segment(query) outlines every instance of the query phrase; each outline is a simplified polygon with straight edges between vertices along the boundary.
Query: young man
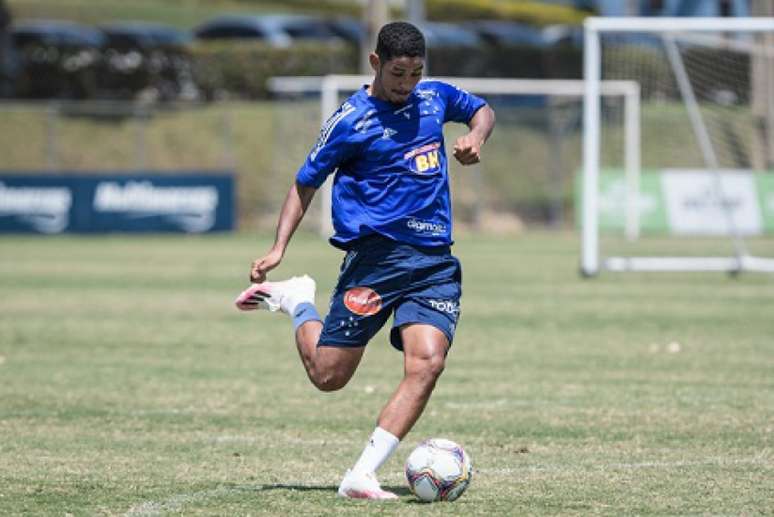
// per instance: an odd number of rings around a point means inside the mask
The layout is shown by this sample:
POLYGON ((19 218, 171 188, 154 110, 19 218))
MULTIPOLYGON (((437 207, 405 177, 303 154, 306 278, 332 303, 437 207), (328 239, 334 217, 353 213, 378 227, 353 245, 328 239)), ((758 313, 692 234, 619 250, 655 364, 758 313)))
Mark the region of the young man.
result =
POLYGON ((301 167, 283 205, 273 247, 252 265, 250 279, 254 283, 235 300, 243 311, 260 308, 285 312, 293 318, 297 348, 310 380, 320 391, 340 390, 354 374, 369 341, 391 315, 395 316, 389 341, 404 354, 404 378, 379 415, 376 428, 358 461, 345 475, 337 493, 345 498, 392 499, 397 496, 381 489, 375 474, 419 418, 442 371, 459 316, 461 270, 458 260, 451 255, 451 206, 442 125, 449 120, 468 124, 470 131, 455 142, 453 155, 463 166, 479 162, 481 148, 494 127, 494 113, 482 99, 442 82, 421 81, 425 52, 424 38, 417 28, 403 21, 385 25, 379 33, 376 51, 369 56, 375 75, 373 82, 352 95, 323 126, 318 141, 301 167), (315 282, 306 275, 281 282, 266 282, 266 274, 280 263, 288 244, 317 189, 335 171, 332 212, 335 231, 330 243, 347 251, 324 324, 314 306, 315 282))

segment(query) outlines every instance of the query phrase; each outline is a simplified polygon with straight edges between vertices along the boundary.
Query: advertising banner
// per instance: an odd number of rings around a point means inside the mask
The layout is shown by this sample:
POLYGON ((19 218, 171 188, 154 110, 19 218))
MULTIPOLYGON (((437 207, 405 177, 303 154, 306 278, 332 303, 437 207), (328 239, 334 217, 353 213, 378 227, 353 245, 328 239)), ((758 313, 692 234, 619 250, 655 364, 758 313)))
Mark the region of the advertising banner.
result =
MULTIPOLYGON (((774 233, 774 174, 731 169, 723 170, 718 174, 702 169, 650 169, 641 171, 639 193, 635 202, 638 209, 640 230, 644 233, 655 233, 685 235, 730 235, 734 230, 743 235, 758 235, 764 233, 774 233)), ((609 169, 601 172, 599 179, 599 222, 601 231, 623 232, 628 198, 624 171, 619 169, 609 169)), ((579 173, 576 184, 577 220, 579 224, 582 199, 582 179, 579 173)))
POLYGON ((774 233, 774 174, 756 175, 759 200, 763 221, 764 231, 767 233, 774 233))
POLYGON ((759 206, 754 174, 749 173, 724 170, 717 174, 701 170, 682 170, 664 169, 661 174, 662 191, 665 202, 670 233, 682 235, 730 235, 735 231, 743 235, 757 235, 762 233, 762 214, 759 206))
POLYGON ((85 233, 110 232, 172 232, 197 233, 234 230, 236 210, 233 175, 225 173, 198 174, 194 172, 175 174, 89 175, 0 175, 0 232, 25 232, 55 234, 66 232, 85 233))

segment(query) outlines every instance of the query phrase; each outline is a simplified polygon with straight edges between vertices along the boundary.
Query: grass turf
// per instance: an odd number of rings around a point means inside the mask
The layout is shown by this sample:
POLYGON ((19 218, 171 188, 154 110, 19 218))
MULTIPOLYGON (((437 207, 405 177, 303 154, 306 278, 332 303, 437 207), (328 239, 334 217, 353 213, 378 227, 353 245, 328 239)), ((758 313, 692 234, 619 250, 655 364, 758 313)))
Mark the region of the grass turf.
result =
MULTIPOLYGON (((268 247, 269 238, 243 235, 203 237, 2 237, 0 247, 0 513, 53 515, 270 514, 540 515, 767 514, 774 499, 774 319, 774 277, 748 274, 733 280, 719 274, 609 274, 590 281, 577 277, 577 238, 569 234, 532 233, 512 240, 460 235, 455 250, 465 270, 462 322, 446 368, 425 415, 381 472, 383 484, 400 492, 400 502, 377 504, 339 500, 334 491, 340 476, 359 454, 379 410, 402 375, 401 356, 388 345, 384 331, 373 340, 356 376, 344 390, 330 394, 317 393, 306 379, 291 342, 290 321, 278 314, 240 314, 231 307, 232 298, 244 287, 250 261, 268 247), (460 441, 471 454, 476 470, 470 490, 455 503, 420 505, 409 495, 402 477, 402 462, 417 442, 433 435, 460 441)), ((316 238, 300 234, 274 278, 307 271, 318 279, 318 304, 324 311, 341 255, 316 238)))

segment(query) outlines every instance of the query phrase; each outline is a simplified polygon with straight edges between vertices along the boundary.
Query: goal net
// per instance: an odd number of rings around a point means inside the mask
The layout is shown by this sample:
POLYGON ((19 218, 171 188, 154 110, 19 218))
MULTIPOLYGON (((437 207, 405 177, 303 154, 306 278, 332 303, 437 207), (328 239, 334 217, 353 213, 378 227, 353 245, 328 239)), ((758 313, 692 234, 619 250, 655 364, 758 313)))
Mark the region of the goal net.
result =
POLYGON ((582 227, 581 272, 588 276, 604 271, 753 271, 774 272, 774 85, 774 18, 590 18, 585 22, 583 172, 579 187, 582 197, 580 216, 582 227), (640 87, 641 174, 627 176, 620 152, 620 129, 614 121, 616 109, 603 98, 600 85, 609 80, 636 82, 640 87))
MULTIPOLYGON (((441 79, 485 98, 497 113, 497 128, 484 149, 482 163, 472 167, 462 167, 450 158, 449 164, 455 231, 498 232, 516 232, 526 225, 569 227, 572 223, 572 199, 574 187, 574 172, 581 167, 581 137, 584 84, 582 80, 560 80, 447 77, 441 79)), ((275 77, 270 80, 269 88, 273 93, 275 148, 282 149, 272 160, 275 177, 286 177, 294 172, 305 157, 321 125, 353 91, 371 82, 372 76, 335 75, 323 77, 275 77)), ((610 106, 616 106, 616 126, 622 129, 619 138, 627 144, 618 146, 619 160, 627 177, 634 181, 639 174, 639 86, 636 82, 611 80, 600 83, 600 94, 610 106)), ((311 207, 304 224, 326 237, 331 233, 330 178, 318 195, 319 200, 311 207)), ((447 124, 444 128, 447 147, 467 129, 462 124, 447 124)), ((634 215, 630 210, 626 225, 633 231, 634 215)))

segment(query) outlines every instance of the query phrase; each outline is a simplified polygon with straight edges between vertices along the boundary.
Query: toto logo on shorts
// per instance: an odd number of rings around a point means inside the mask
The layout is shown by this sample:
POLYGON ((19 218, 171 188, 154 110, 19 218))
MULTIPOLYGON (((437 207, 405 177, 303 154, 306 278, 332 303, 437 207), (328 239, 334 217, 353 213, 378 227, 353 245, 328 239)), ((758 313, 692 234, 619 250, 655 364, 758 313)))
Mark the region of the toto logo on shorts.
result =
POLYGON ((380 312, 382 305, 382 300, 380 295, 375 291, 367 287, 355 287, 348 290, 344 295, 344 304, 350 311, 358 315, 365 316, 370 316, 380 312))

